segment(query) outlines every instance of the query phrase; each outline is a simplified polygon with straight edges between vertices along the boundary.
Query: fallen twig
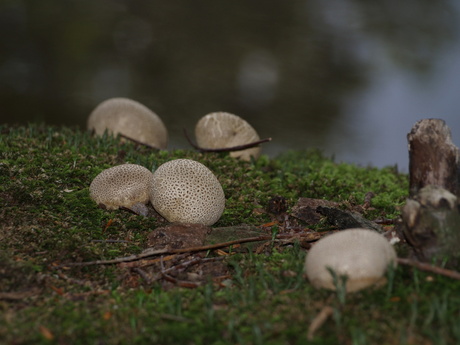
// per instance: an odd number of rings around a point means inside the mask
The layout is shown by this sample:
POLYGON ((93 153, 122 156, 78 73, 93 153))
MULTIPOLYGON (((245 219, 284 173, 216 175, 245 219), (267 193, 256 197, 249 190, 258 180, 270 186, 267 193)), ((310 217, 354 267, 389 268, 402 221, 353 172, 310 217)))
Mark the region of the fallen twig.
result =
POLYGON ((181 263, 175 266, 174 266, 162 271, 162 273, 166 273, 170 272, 174 270, 183 270, 193 265, 200 263, 201 263, 221 261, 226 257, 221 256, 220 257, 202 258, 195 258, 191 260, 184 262, 181 263))
POLYGON ((29 290, 25 291, 17 292, 0 292, 0 300, 21 300, 26 298, 31 297, 40 293, 42 289, 37 287, 34 287, 29 290))
POLYGON ((406 258, 397 258, 397 262, 400 264, 411 266, 415 267, 421 270, 430 272, 448 277, 455 279, 460 280, 460 272, 443 268, 429 264, 421 262, 406 258))
POLYGON ((166 280, 180 287, 191 288, 196 288, 202 285, 202 283, 200 282, 194 282, 179 280, 165 273, 162 273, 162 277, 166 280))
POLYGON ((167 254, 175 254, 204 251, 232 246, 238 244, 261 241, 294 239, 297 238, 309 241, 316 241, 327 233, 315 233, 299 234, 277 234, 274 239, 272 235, 266 235, 254 237, 244 238, 236 240, 215 244, 195 247, 174 249, 170 248, 165 248, 157 250, 153 250, 153 248, 148 248, 141 253, 124 257, 106 260, 99 260, 83 262, 62 264, 52 267, 55 269, 66 267, 70 267, 96 265, 118 264, 119 263, 134 261, 158 255, 167 254))
POLYGON ((314 337, 315 332, 322 326, 329 317, 333 314, 334 310, 331 306, 327 305, 321 309, 321 310, 315 317, 312 321, 308 329, 307 335, 307 339, 308 341, 312 341, 314 337))
POLYGON ((161 256, 160 258, 150 259, 142 259, 137 261, 125 262, 120 263, 120 267, 123 268, 143 267, 152 265, 160 262, 172 260, 178 256, 173 254, 174 255, 169 255, 165 257, 161 256))
POLYGON ((94 239, 90 241, 92 242, 99 243, 132 243, 132 241, 130 240, 117 240, 113 239, 101 240, 94 239))
POLYGON ((270 142, 273 138, 267 138, 263 139, 250 143, 247 144, 230 147, 220 148, 203 148, 194 143, 189 136, 186 130, 184 128, 184 135, 191 146, 200 152, 228 152, 239 151, 254 147, 266 142, 270 142))
POLYGON ((135 267, 134 269, 133 267, 133 271, 139 274, 147 283, 147 284, 151 284, 153 280, 152 279, 147 272, 146 272, 140 268, 139 267, 135 267))
POLYGON ((118 133, 119 136, 123 138, 133 142, 133 143, 147 147, 154 150, 160 150, 159 148, 146 143, 142 142, 130 137, 125 135, 121 133, 118 133))

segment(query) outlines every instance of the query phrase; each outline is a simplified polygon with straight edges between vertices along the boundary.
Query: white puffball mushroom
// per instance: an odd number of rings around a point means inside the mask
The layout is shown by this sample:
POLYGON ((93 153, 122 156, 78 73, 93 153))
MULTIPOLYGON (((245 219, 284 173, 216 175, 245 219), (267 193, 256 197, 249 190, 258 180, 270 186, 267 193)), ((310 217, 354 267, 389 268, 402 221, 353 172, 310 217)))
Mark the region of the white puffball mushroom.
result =
POLYGON ((384 275, 389 265, 396 265, 396 254, 394 249, 388 241, 380 234, 375 231, 366 229, 346 229, 323 238, 316 243, 309 251, 306 257, 305 266, 305 270, 309 280, 314 287, 332 290, 336 289, 332 275, 328 268, 334 271, 338 278, 347 275, 346 286, 346 292, 352 292, 357 291, 375 284, 377 285, 385 282, 384 275))
POLYGON ((116 136, 119 133, 127 137, 160 149, 165 149, 167 146, 168 136, 166 127, 158 115, 142 104, 136 101, 126 98, 111 98, 99 104, 88 117, 87 128, 94 131, 97 135, 102 135, 106 130, 111 134, 116 136))
POLYGON ((99 205, 103 205, 108 209, 117 209, 122 206, 130 209, 137 204, 146 204, 149 200, 149 188, 153 175, 151 171, 144 167, 136 164, 123 164, 104 170, 94 178, 89 187, 90 193, 90 197, 99 205))
POLYGON ((154 172, 150 190, 150 201, 157 212, 170 222, 200 224, 211 226, 218 221, 225 207, 225 197, 221 184, 213 173, 204 165, 196 161, 188 159, 176 159, 163 164, 154 172))
MULTIPOLYGON (((224 112, 213 112, 201 118, 196 125, 195 130, 195 135, 198 146, 208 149, 225 148, 248 144, 260 140, 259 136, 253 127, 247 121, 236 115, 224 112)), ((248 161, 253 157, 258 158, 262 149, 258 146, 253 148, 237 151, 230 152, 230 157, 239 158, 248 161)))

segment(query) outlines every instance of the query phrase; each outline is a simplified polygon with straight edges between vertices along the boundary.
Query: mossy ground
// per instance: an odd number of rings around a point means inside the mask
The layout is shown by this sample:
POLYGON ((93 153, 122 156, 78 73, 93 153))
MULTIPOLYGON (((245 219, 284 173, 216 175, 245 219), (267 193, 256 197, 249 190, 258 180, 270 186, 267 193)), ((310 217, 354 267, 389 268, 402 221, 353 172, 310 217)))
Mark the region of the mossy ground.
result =
POLYGON ((231 269, 231 283, 225 287, 210 283, 195 289, 173 288, 165 291, 158 282, 147 287, 139 277, 114 266, 93 266, 54 270, 56 264, 113 258, 138 253, 145 248, 147 234, 160 225, 154 218, 145 218, 123 211, 108 211, 98 208, 89 197, 88 187, 92 179, 103 169, 126 162, 140 164, 152 170, 164 162, 176 158, 190 158, 202 162, 215 172, 223 186, 227 199, 226 210, 215 227, 246 224, 259 226, 272 220, 267 213, 256 211, 267 207, 268 200, 277 195, 285 197, 291 208, 300 196, 345 202, 351 206, 362 203, 367 192, 375 193, 371 208, 363 215, 368 218, 396 218, 407 193, 407 176, 393 168, 379 169, 336 163, 315 151, 290 152, 274 160, 264 156, 254 162, 238 162, 223 154, 204 154, 183 150, 157 152, 109 137, 93 138, 87 133, 72 129, 42 126, 13 127, 2 125, 0 131, 0 292, 25 293, 24 298, 0 299, 0 343, 11 344, 253 344, 448 344, 460 342, 460 283, 441 276, 435 276, 405 267, 399 267, 389 275, 389 284, 382 288, 343 296, 330 292, 313 290, 302 273, 305 250, 298 245, 278 249, 269 254, 235 254, 225 261, 231 269), (325 305, 333 306, 334 314, 320 327, 311 343, 306 340, 306 332, 312 320, 325 305))

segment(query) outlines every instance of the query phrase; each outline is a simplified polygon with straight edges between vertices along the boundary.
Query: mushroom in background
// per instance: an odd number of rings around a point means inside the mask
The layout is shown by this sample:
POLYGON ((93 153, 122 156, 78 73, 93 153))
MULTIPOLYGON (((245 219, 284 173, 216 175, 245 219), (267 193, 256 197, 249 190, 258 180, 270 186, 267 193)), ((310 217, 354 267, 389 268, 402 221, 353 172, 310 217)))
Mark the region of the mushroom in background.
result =
MULTIPOLYGON (((236 115, 224 112, 215 112, 207 115, 201 118, 196 125, 195 130, 195 135, 197 143, 200 147, 208 149, 213 149, 233 147, 251 143, 261 139, 253 127, 247 121, 236 115)), ((251 157, 258 158, 261 152, 261 147, 255 147, 243 150, 230 152, 230 157, 239 158, 243 160, 250 161, 251 157)))
POLYGON ((308 252, 305 263, 305 270, 309 280, 314 287, 335 290, 336 288, 331 270, 339 277, 347 276, 345 286, 347 292, 354 292, 373 285, 378 285, 384 283, 385 279, 384 275, 389 265, 396 265, 396 261, 397 257, 394 249, 388 241, 381 235, 375 231, 366 229, 357 229, 351 229, 343 230, 323 238, 316 243, 308 252))
POLYGON ((88 119, 87 124, 87 128, 94 131, 97 135, 102 135, 106 130, 113 135, 121 134, 129 138, 163 150, 167 147, 168 136, 166 127, 158 115, 153 112, 148 108, 140 103, 127 98, 111 98, 101 103, 93 110, 88 119))
POLYGON ((217 222, 223 212, 225 205, 225 196, 220 183, 214 174, 207 167, 200 163, 189 159, 176 159, 163 164, 154 172, 150 189, 150 200, 155 210, 170 222, 212 225, 217 222))

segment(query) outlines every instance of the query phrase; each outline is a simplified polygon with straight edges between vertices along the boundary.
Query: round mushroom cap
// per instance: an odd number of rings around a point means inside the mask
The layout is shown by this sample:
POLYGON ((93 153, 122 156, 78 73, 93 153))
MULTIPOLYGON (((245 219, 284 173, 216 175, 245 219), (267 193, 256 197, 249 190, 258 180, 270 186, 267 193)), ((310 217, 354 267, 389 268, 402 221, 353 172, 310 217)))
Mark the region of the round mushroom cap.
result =
POLYGON ((187 159, 178 159, 164 163, 154 172, 150 190, 150 200, 155 210, 170 222, 212 225, 220 218, 225 206, 225 197, 221 185, 215 175, 204 165, 196 161, 187 159))
MULTIPOLYGON (((255 130, 250 124, 240 117, 236 115, 224 112, 213 112, 201 118, 196 125, 195 130, 195 135, 198 146, 209 149, 224 148, 232 147, 251 143, 260 140, 259 136, 255 130)), ((261 147, 255 147, 243 150, 230 152, 230 157, 239 158, 243 160, 249 161, 251 156, 257 159, 260 155, 261 147)))
POLYGON ((122 134, 130 138, 160 149, 166 149, 168 138, 167 130, 160 117, 145 106, 138 102, 127 98, 111 98, 99 104, 92 112, 89 116, 87 123, 87 129, 94 130, 97 135, 102 135, 106 130, 113 135, 122 134))
POLYGON ((108 209, 117 209, 121 206, 129 208, 138 203, 146 204, 149 200, 149 188, 153 175, 151 171, 142 166, 134 164, 122 164, 105 170, 98 174, 91 183, 89 188, 90 192, 90 197, 99 205, 103 205, 108 209))
POLYGON ((388 241, 381 235, 375 231, 366 229, 346 229, 323 238, 316 243, 308 252, 305 263, 305 270, 311 284, 317 288, 324 288, 335 291, 336 287, 330 269, 334 271, 338 278, 347 275, 346 286, 346 292, 354 292, 372 285, 384 283, 385 279, 384 275, 389 265, 396 266, 396 254, 394 249, 388 241))

